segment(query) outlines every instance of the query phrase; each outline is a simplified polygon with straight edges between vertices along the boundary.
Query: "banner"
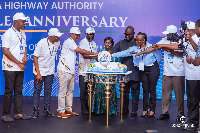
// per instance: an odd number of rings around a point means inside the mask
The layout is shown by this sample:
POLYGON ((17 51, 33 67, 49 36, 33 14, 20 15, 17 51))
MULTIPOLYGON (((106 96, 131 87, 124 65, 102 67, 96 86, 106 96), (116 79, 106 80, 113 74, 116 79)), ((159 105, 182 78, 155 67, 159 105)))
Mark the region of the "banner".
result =
MULTIPOLYGON (((6 30, 12 26, 13 22, 13 15, 18 12, 22 12, 31 18, 26 22, 25 32, 27 37, 28 59, 28 62, 26 66, 24 81, 24 87, 23 92, 24 96, 32 96, 34 87, 33 68, 33 55, 35 47, 38 41, 48 36, 48 30, 53 27, 57 27, 60 31, 64 33, 61 38, 61 44, 69 37, 69 31, 72 26, 79 27, 82 32, 84 33, 87 27, 92 26, 96 31, 94 41, 97 43, 98 47, 103 46, 103 41, 105 37, 112 37, 115 43, 124 39, 124 31, 127 26, 133 26, 135 29, 135 33, 142 32, 146 33, 148 36, 148 42, 152 44, 156 43, 164 36, 162 33, 168 25, 173 25, 180 27, 181 20, 197 22, 196 21, 199 17, 199 7, 200 1, 196 0, 191 1, 173 0, 164 1, 158 0, 97 0, 99 1, 89 0, 82 1, 74 0, 0 0, 0 36, 2 36, 6 30)), ((160 65, 161 71, 157 87, 157 99, 162 99, 162 69, 163 61, 160 65)), ((53 86, 52 96, 58 96, 59 80, 56 71, 53 86)), ((79 89, 79 81, 77 72, 76 72, 75 81, 74 97, 79 97, 80 94, 79 89)), ((0 95, 4 94, 5 81, 2 70, 0 73, 0 95)), ((57 66, 62 45, 58 48, 58 52, 55 58, 57 66)), ((1 52, 0 57, 2 60, 2 43, 0 39, 0 50, 1 52)), ((82 34, 77 44, 86 36, 82 34)), ((142 87, 140 90, 140 98, 142 98, 142 87)), ((119 97, 119 87, 117 91, 119 97)), ((75 70, 77 71, 77 65, 75 70)))

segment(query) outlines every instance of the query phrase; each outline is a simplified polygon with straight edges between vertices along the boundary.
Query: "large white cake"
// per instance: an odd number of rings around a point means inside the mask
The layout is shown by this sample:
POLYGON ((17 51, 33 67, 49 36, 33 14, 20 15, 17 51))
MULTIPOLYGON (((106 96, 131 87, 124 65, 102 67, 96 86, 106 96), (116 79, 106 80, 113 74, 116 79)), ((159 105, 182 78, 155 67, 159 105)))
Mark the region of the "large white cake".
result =
POLYGON ((100 62, 90 63, 90 65, 88 65, 87 71, 92 72, 123 72, 127 71, 127 66, 123 64, 121 64, 118 62, 109 62, 111 61, 111 57, 110 53, 106 51, 103 51, 99 53, 98 56, 98 61, 100 62))

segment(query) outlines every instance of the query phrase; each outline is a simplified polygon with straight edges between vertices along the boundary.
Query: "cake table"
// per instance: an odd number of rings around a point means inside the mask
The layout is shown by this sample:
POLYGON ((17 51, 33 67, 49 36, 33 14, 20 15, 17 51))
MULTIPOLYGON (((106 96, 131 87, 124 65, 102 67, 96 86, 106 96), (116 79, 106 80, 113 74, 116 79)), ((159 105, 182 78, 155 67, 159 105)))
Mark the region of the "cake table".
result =
POLYGON ((85 77, 85 82, 88 82, 88 93, 89 111, 89 121, 91 121, 91 108, 92 96, 92 92, 93 84, 96 83, 101 83, 105 84, 106 104, 106 124, 108 127, 109 113, 109 107, 110 93, 110 89, 109 84, 115 84, 119 83, 120 91, 120 110, 121 120, 123 120, 123 97, 124 93, 123 93, 125 85, 124 83, 128 82, 129 80, 129 79, 128 75, 133 72, 131 71, 128 71, 124 72, 90 72, 81 72, 87 75, 85 77))

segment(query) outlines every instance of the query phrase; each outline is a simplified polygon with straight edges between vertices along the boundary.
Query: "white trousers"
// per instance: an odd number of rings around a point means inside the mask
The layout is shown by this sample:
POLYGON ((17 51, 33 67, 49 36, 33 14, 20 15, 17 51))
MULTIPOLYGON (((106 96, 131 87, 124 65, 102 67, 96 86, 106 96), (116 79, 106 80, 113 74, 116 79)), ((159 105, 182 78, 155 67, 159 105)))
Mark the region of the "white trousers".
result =
POLYGON ((71 74, 60 70, 57 70, 59 79, 60 86, 58 96, 58 107, 57 112, 62 113, 64 113, 66 111, 72 111, 73 95, 74 86, 75 74, 71 74))

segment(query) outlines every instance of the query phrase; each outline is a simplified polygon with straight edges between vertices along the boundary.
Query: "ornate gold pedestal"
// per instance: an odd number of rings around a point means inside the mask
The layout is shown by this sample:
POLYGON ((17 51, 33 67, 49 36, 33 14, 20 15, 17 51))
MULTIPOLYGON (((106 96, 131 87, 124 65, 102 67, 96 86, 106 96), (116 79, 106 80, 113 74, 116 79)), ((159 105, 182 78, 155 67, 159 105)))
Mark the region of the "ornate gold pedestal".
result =
POLYGON ((132 72, 130 71, 129 71, 125 73, 104 73, 90 72, 86 72, 87 76, 85 76, 85 82, 88 82, 88 93, 89 117, 89 121, 91 121, 91 110, 92 92, 93 84, 96 83, 101 83, 105 84, 106 104, 106 124, 108 127, 109 119, 109 107, 110 93, 110 89, 109 85, 111 84, 115 84, 120 83, 120 110, 121 120, 123 120, 123 99, 124 93, 123 93, 125 85, 124 83, 129 81, 128 75, 132 72))

